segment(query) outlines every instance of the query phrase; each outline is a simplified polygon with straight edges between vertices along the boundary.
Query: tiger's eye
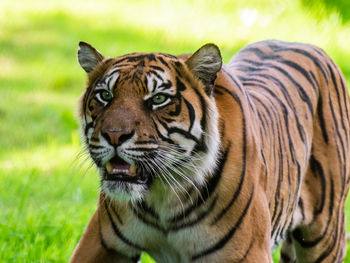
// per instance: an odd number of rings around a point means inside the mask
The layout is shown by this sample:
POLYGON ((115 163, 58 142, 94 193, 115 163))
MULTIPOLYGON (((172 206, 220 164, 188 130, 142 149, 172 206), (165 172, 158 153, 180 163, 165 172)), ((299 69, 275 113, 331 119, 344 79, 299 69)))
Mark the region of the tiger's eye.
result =
POLYGON ((154 96, 153 95, 152 100, 154 104, 159 104, 163 103, 166 99, 167 97, 165 95, 161 94, 158 94, 154 96))
POLYGON ((113 96, 111 92, 106 90, 105 90, 101 92, 101 98, 106 101, 110 101, 111 100, 113 96))

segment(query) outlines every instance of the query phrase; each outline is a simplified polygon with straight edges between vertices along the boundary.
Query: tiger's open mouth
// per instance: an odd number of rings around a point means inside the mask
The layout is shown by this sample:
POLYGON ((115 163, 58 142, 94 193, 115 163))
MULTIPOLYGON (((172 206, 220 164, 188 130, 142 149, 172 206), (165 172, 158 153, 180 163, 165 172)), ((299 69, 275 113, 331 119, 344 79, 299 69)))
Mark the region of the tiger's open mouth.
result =
POLYGON ((139 171, 138 170, 136 165, 134 164, 130 164, 126 162, 121 158, 117 155, 114 156, 114 157, 105 164, 105 174, 104 172, 103 180, 108 181, 120 181, 132 183, 144 183, 145 179, 141 172, 139 171))

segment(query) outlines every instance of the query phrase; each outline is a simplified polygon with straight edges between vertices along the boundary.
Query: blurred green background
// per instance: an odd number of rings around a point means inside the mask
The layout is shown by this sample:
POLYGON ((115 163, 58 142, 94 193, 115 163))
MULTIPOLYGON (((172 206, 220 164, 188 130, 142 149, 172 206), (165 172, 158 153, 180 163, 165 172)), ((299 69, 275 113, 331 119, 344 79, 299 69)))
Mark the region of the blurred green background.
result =
MULTIPOLYGON (((49 0, 27 1, 0 0, 0 238, 0 262, 67 262, 96 206, 98 191, 98 179, 95 169, 81 149, 77 120, 75 116, 77 101, 85 86, 86 78, 84 71, 78 65, 76 55, 79 39, 91 43, 106 56, 116 56, 135 51, 158 51, 176 54, 192 52, 207 42, 214 42, 220 47, 226 63, 240 48, 249 43, 270 38, 311 43, 325 49, 342 69, 349 83, 350 73, 350 1, 308 0, 278 0, 216 1, 192 0, 162 1, 158 0, 88 1, 49 0)), ((142 262, 152 262, 145 254, 142 262)), ((278 263, 278 252, 273 256, 278 263)), ((350 233, 350 223, 348 219, 347 224, 350 233)), ((346 262, 350 262, 349 251, 346 262)), ((350 203, 346 208, 350 212, 350 203)))

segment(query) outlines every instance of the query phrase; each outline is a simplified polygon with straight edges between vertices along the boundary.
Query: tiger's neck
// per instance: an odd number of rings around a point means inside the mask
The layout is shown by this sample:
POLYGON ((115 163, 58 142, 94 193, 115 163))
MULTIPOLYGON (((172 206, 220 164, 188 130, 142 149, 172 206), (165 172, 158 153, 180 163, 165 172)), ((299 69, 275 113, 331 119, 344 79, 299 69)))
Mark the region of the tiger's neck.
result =
POLYGON ((141 202, 159 213, 159 217, 167 221, 171 218, 175 218, 179 216, 183 217, 190 213, 198 207, 206 202, 210 195, 208 191, 212 186, 214 181, 218 181, 216 175, 218 167, 222 159, 223 154, 221 148, 221 144, 219 130, 219 117, 218 110, 216 106, 214 98, 206 101, 206 126, 204 127, 203 138, 205 152, 198 153, 200 157, 189 167, 182 167, 178 169, 184 173, 183 175, 175 175, 171 178, 168 177, 165 181, 164 176, 160 176, 154 180, 150 189, 141 202))
POLYGON ((211 175, 207 177, 204 184, 200 184, 192 182, 182 182, 181 186, 173 187, 165 186, 161 180, 155 181, 150 192, 142 202, 131 204, 134 208, 143 210, 143 212, 150 213, 160 221, 157 222, 165 228, 170 231, 175 228, 184 227, 192 220, 197 220, 199 214, 204 217, 205 211, 209 211, 215 201, 216 203, 217 196, 215 196, 215 192, 219 183, 223 168, 225 165, 227 156, 231 146, 229 145, 218 154, 219 158, 211 175))

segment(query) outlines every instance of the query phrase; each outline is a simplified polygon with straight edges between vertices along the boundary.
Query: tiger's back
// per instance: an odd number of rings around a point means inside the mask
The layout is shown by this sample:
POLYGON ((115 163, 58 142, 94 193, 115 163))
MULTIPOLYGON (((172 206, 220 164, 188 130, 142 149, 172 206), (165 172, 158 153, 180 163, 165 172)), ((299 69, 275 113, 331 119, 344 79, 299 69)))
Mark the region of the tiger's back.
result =
POLYGON ((85 232, 70 262, 137 262, 142 251, 147 251, 160 262, 272 262, 271 249, 283 240, 280 262, 342 262, 345 255, 345 230, 344 205, 349 186, 350 127, 348 90, 340 70, 322 50, 310 45, 269 40, 249 45, 236 54, 228 64, 223 66, 218 48, 213 45, 205 45, 191 56, 174 56, 158 53, 138 53, 107 59, 88 44, 81 44, 78 57, 80 63, 89 76, 89 82, 80 107, 84 137, 92 158, 99 169, 101 177, 101 192, 97 210, 85 232))
POLYGON ((264 172, 260 174, 260 183, 264 186, 269 202, 269 209, 271 217, 271 245, 276 245, 281 238, 286 239, 281 254, 281 262, 294 262, 297 254, 303 258, 303 262, 319 262, 324 259, 328 262, 340 262, 345 255, 344 205, 349 186, 349 106, 348 91, 341 71, 323 51, 311 45, 270 40, 252 44, 243 49, 228 63, 227 74, 234 76, 243 85, 251 112, 251 119, 254 124, 250 124, 259 138, 260 159, 264 165, 264 172), (336 253, 338 249, 343 250, 341 254, 336 253), (294 246, 299 247, 296 252, 294 246), (329 238, 334 235, 334 239, 329 238))

